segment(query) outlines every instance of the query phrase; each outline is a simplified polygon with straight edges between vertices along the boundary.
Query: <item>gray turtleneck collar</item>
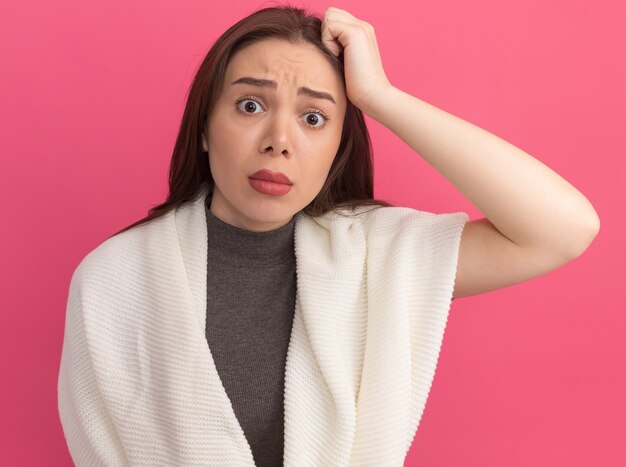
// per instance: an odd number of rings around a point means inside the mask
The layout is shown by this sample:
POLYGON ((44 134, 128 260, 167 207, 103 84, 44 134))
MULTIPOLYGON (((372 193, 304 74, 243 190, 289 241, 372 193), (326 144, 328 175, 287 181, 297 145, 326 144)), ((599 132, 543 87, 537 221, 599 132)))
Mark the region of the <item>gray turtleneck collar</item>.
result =
POLYGON ((294 241, 295 214, 289 223, 277 229, 265 232, 255 232, 240 228, 227 223, 216 217, 209 209, 212 195, 210 191, 205 200, 205 206, 208 236, 208 256, 213 261, 217 261, 234 266, 247 267, 264 267, 284 262, 295 258, 294 241))

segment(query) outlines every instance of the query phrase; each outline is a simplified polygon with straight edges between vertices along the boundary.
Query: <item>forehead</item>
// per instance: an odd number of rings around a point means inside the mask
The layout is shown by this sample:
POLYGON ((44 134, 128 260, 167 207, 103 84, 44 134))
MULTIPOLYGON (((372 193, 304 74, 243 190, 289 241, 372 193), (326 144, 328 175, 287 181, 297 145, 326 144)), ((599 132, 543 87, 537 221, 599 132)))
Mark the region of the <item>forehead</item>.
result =
POLYGON ((344 86, 340 76, 325 56, 313 44, 296 44, 280 39, 271 38, 257 42, 239 51, 231 58, 226 71, 226 86, 242 76, 250 76, 256 78, 271 79, 278 82, 278 89, 285 87, 309 86, 316 89, 324 89, 328 91, 334 91, 334 95, 341 95, 344 86))

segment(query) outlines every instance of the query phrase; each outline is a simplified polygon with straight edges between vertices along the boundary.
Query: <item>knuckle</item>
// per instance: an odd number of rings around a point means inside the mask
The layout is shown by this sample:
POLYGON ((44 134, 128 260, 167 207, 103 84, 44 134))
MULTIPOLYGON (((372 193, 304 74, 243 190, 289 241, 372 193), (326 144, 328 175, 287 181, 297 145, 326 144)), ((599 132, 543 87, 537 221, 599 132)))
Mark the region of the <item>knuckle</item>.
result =
POLYGON ((374 29, 372 25, 371 24, 364 21, 361 21, 359 24, 360 28, 366 31, 367 32, 373 32, 374 29))

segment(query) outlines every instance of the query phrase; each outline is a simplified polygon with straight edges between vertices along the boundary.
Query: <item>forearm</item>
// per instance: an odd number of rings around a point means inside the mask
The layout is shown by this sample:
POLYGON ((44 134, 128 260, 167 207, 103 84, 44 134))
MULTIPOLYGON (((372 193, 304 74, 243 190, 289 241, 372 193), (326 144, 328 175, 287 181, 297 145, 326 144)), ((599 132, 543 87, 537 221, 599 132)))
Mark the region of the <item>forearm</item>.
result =
POLYGON ((467 197, 501 233, 521 247, 562 249, 566 252, 584 251, 599 229, 599 219, 593 207, 586 197, 556 173, 536 159, 520 149, 483 129, 429 104, 395 87, 389 87, 374 98, 374 102, 361 107, 366 113, 396 134, 467 197))

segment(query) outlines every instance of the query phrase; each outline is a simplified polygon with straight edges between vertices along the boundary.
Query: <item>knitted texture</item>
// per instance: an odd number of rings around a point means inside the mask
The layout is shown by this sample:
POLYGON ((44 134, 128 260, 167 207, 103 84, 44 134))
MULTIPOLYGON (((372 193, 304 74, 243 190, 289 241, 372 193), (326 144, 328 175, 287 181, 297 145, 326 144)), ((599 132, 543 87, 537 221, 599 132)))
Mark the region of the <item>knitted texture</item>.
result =
MULTIPOLYGON (((434 376, 452 298, 461 232, 469 217, 464 213, 435 214, 402 207, 364 208, 355 209, 360 215, 346 218, 333 212, 314 218, 302 212, 297 213, 294 236, 297 278, 295 312, 285 370, 284 466, 402 466, 420 422, 434 376)), ((194 200, 159 218, 106 240, 84 257, 73 273, 70 283, 58 384, 58 410, 70 453, 76 465, 161 465, 254 466, 252 452, 218 374, 205 337, 207 253, 204 201, 206 187, 194 200)))

